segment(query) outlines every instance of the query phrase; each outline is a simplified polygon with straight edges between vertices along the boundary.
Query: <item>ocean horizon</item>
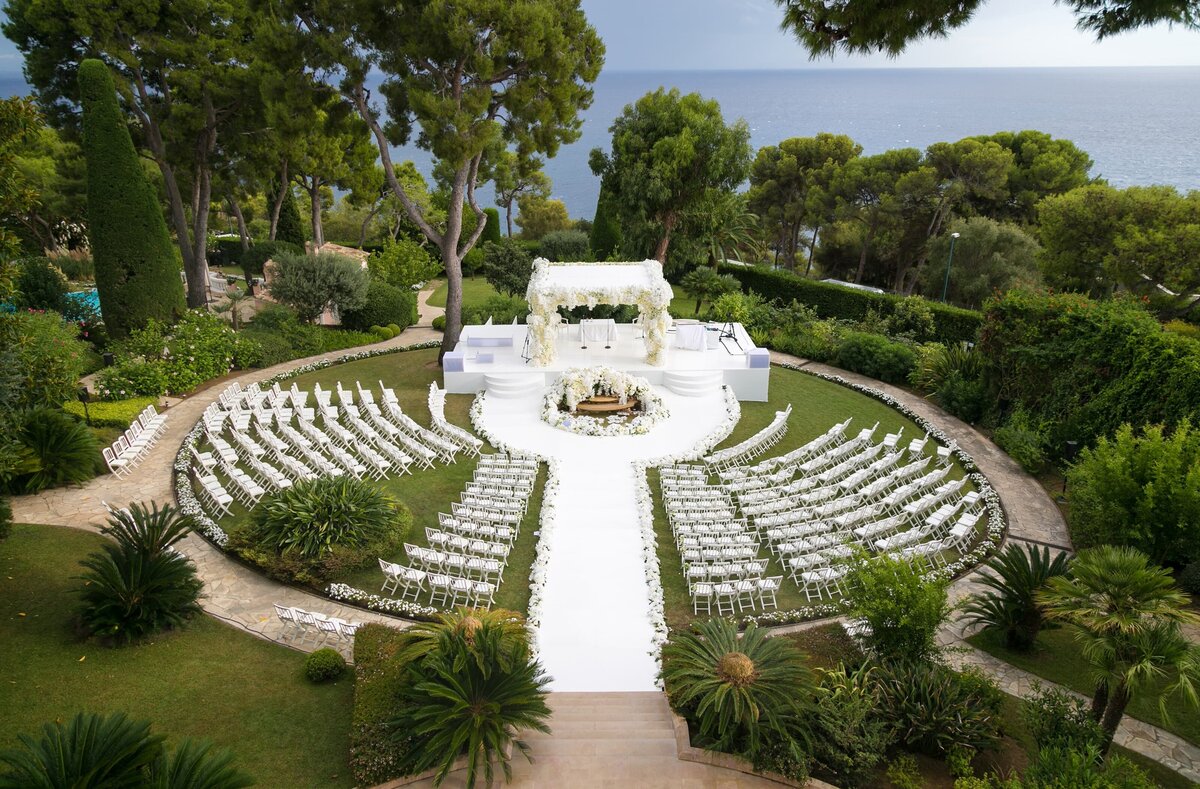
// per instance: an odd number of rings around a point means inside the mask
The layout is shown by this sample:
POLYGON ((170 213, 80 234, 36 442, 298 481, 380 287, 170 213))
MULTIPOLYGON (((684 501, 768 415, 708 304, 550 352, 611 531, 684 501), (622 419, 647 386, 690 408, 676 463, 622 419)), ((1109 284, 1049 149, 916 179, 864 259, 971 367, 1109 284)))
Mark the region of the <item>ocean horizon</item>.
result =
MULTIPOLYGON (((593 105, 584 112, 580 139, 562 149, 544 168, 553 181, 553 196, 564 201, 573 217, 592 217, 600 183, 586 165, 592 147, 608 148, 610 124, 626 105, 658 87, 676 88, 717 100, 727 121, 746 119, 754 149, 788 138, 826 132, 849 134, 869 155, 897 147, 925 148, 931 143, 1008 130, 1036 129, 1073 141, 1094 159, 1092 174, 1119 186, 1166 184, 1185 190, 1200 189, 1200 67, 904 68, 814 68, 783 70, 657 71, 612 70, 603 72, 595 85, 593 105)), ((427 177, 431 170, 430 156, 412 144, 394 149, 395 156, 412 160, 427 177)), ((0 95, 22 94, 28 90, 21 75, 0 76, 0 95)), ((481 190, 480 199, 491 204, 491 190, 481 190)))

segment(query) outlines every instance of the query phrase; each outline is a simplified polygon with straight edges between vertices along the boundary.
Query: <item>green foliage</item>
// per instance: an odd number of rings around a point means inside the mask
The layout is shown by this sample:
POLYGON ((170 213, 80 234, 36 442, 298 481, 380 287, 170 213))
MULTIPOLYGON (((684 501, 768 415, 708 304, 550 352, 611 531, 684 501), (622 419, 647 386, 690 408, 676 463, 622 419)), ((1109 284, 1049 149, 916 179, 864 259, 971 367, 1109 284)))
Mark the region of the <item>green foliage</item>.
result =
POLYGON ((32 493, 65 484, 82 482, 92 478, 96 472, 99 449, 94 435, 82 422, 60 410, 48 408, 27 410, 19 415, 15 436, 20 454, 17 471, 6 484, 10 491, 32 493))
POLYGON ((15 305, 18 309, 35 310, 46 310, 62 313, 67 312, 67 282, 62 272, 45 257, 31 257, 19 261, 19 271, 16 282, 17 294, 15 305))
POLYGON ((303 255, 303 247, 285 241, 278 240, 274 241, 259 241, 255 243, 242 255, 242 266, 247 277, 263 277, 264 263, 282 255, 303 255))
POLYGON ((417 314, 416 293, 410 289, 405 290, 378 279, 372 278, 368 286, 365 304, 360 308, 341 312, 342 324, 350 329, 363 330, 371 326, 396 324, 398 330, 416 323, 417 314))
MULTIPOLYGON (((819 317, 857 321, 863 319, 869 309, 874 309, 885 318, 890 317, 906 297, 889 294, 881 294, 806 279, 787 272, 770 270, 764 267, 725 266, 721 270, 737 278, 745 289, 759 294, 768 300, 796 301, 814 307, 819 317)), ((971 342, 975 341, 983 316, 977 312, 941 304, 926 302, 934 318, 935 330, 932 338, 944 343, 971 342)))
POLYGON ((921 775, 915 759, 911 754, 899 754, 889 764, 886 771, 886 776, 894 789, 922 789, 921 775))
POLYGON ((696 736, 704 747, 746 756, 755 762, 768 742, 787 743, 797 758, 801 758, 809 738, 805 698, 812 693, 813 679, 797 646, 786 639, 770 639, 766 630, 750 625, 739 639, 736 623, 720 617, 695 623, 695 632, 679 632, 663 647, 663 677, 670 703, 697 727, 696 736))
POLYGON ((560 262, 574 262, 591 260, 589 236, 583 230, 572 229, 550 231, 541 236, 539 247, 540 255, 551 261, 560 262))
POLYGON ((1200 434, 1186 419, 1170 433, 1155 425, 1138 435, 1128 424, 1121 427, 1112 439, 1101 438, 1093 448, 1086 449, 1068 472, 1069 522, 1074 543, 1080 547, 1110 544, 1131 546, 1148 554, 1155 562, 1187 563, 1200 558, 1200 434))
POLYGON ((511 745, 530 759, 528 744, 515 736, 523 729, 548 733, 547 686, 550 679, 531 655, 521 618, 511 612, 461 610, 458 614, 444 615, 437 625, 419 625, 407 631, 402 654, 411 659, 409 675, 396 700, 395 716, 390 723, 398 737, 412 741, 398 762, 406 775, 436 767, 435 783, 441 784, 460 755, 467 757, 466 786, 473 787, 481 771, 489 786, 495 779, 494 765, 499 764, 505 780, 511 780, 511 766, 507 750, 511 745))
POLYGON ((875 770, 892 744, 894 735, 880 711, 878 691, 873 678, 874 668, 867 666, 850 673, 843 664, 834 669, 822 672, 817 694, 816 716, 813 722, 812 755, 822 771, 837 785, 848 789, 869 785, 875 770))
POLYGON ((431 324, 433 329, 437 331, 445 331, 446 319, 444 314, 441 314, 434 317, 431 324))
POLYGON ((1093 163, 1090 157, 1069 140, 1052 138, 1049 134, 1034 130, 1025 130, 1017 132, 999 132, 976 139, 994 142, 1009 150, 1013 156, 1004 196, 990 201, 973 200, 981 214, 997 219, 1013 221, 1023 225, 1032 225, 1037 220, 1037 204, 1047 196, 1064 193, 1085 185, 1090 180, 1089 173, 1093 163))
POLYGON ((60 255, 53 258, 52 262, 70 282, 93 282, 95 277, 94 265, 90 254, 82 254, 77 251, 70 254, 60 255))
MULTIPOLYGON (((303 252, 305 248, 305 236, 299 211, 297 207, 293 190, 290 185, 285 190, 280 210, 274 241, 290 244, 303 252)), ((269 195, 273 204, 276 195, 269 195)))
POLYGON ((954 372, 947 377, 936 392, 936 400, 943 409, 966 422, 974 424, 980 422, 988 412, 994 400, 984 380, 966 378, 962 373, 954 372))
POLYGON ((1159 784, 1142 770, 1127 759, 1120 756, 1111 756, 1105 759, 1101 750, 1094 747, 1089 749, 1073 750, 1050 748, 1041 749, 1023 774, 1021 785, 1033 789, 1158 789, 1159 784))
POLYGON ((79 66, 79 93, 83 109, 83 148, 88 163, 88 230, 95 267, 98 293, 106 327, 117 338, 153 319, 172 323, 185 308, 176 255, 154 187, 148 182, 129 134, 125 115, 119 108, 113 80, 107 66, 101 60, 84 60, 79 66))
POLYGON ((436 277, 441 271, 442 267, 424 246, 406 237, 398 240, 386 242, 382 249, 372 254, 368 261, 368 268, 373 278, 382 280, 398 288, 411 290, 415 286, 436 277))
POLYGON ((191 533, 192 521, 171 506, 146 508, 136 503, 114 515, 102 532, 115 539, 82 561, 81 618, 93 634, 112 641, 127 643, 163 630, 181 626, 190 617, 201 611, 197 601, 203 586, 191 561, 170 548, 191 533))
POLYGON ((835 363, 842 368, 890 383, 899 383, 906 382, 916 363, 916 354, 908 345, 890 340, 884 336, 859 332, 849 332, 844 335, 841 344, 834 358, 835 363))
POLYGON ((480 239, 480 245, 485 245, 489 243, 497 243, 501 241, 502 235, 500 225, 499 211, 495 208, 489 207, 484 209, 486 220, 484 231, 480 239))
POLYGON ((1024 470, 1031 474, 1036 474, 1043 468, 1046 459, 1045 452, 1046 438, 1044 426, 1035 422, 1025 410, 1019 407, 1010 414, 1007 421, 995 431, 994 436, 996 443, 1021 465, 1024 470))
POLYGON ((303 481, 266 499, 253 511, 249 528, 232 539, 233 548, 246 559, 261 566, 273 577, 313 584, 341 572, 364 566, 401 545, 412 525, 412 514, 408 509, 369 483, 346 476, 303 481))
MULTIPOLYGON (((91 425, 98 427, 115 427, 123 430, 129 427, 137 417, 148 405, 157 404, 157 397, 137 397, 131 399, 106 402, 89 402, 86 414, 90 415, 91 425)), ((85 410, 82 403, 77 400, 70 400, 63 403, 63 410, 81 419, 85 417, 85 410)))
POLYGON ((319 253, 315 255, 277 255, 274 259, 270 292, 275 299, 295 309, 301 321, 310 323, 318 319, 325 310, 353 311, 363 306, 367 297, 368 275, 356 261, 332 253, 319 253))
POLYGON ((232 754, 227 751, 213 751, 208 743, 183 739, 170 755, 165 751, 163 735, 151 735, 149 722, 130 721, 121 711, 107 716, 80 712, 69 720, 44 724, 40 740, 24 734, 19 737, 22 747, 0 753, 0 761, 9 767, 0 776, 0 787, 7 789, 65 789, 69 787, 105 787, 113 789, 148 787, 155 789, 240 789, 254 784, 249 777, 232 766, 232 754))
POLYGON ((681 282, 682 287, 692 296, 696 299, 695 313, 699 315, 704 302, 713 302, 728 293, 732 293, 740 290, 740 284, 731 275, 720 275, 710 267, 705 266, 695 268, 684 276, 681 282))
POLYGON ((25 215, 36 207, 39 201, 38 191, 27 176, 20 171, 17 154, 19 147, 31 141, 45 126, 38 108, 31 97, 11 97, 0 101, 0 213, 5 219, 0 225, 0 257, 5 263, 0 266, 0 298, 7 299, 12 285, 10 266, 6 265, 9 259, 19 253, 22 242, 21 237, 11 229, 12 219, 25 215))
POLYGON ((1025 650, 1031 649, 1044 621, 1043 609, 1036 597, 1045 587, 1049 578, 1064 575, 1068 568, 1068 554, 1059 551, 1051 560, 1049 548, 1010 544, 1003 552, 988 561, 985 570, 979 573, 979 583, 990 590, 971 597, 964 609, 971 621, 983 625, 984 629, 998 630, 1004 634, 1005 643, 1010 649, 1025 650))
POLYGON ((11 532, 13 521, 13 515, 10 500, 6 497, 0 495, 0 540, 7 538, 11 532))
POLYGON ((928 342, 936 336, 936 325, 933 312, 932 303, 919 297, 910 297, 897 302, 890 316, 886 318, 884 325, 884 333, 890 336, 904 338, 917 342, 928 342))
POLYGON ((301 324, 293 311, 283 305, 270 305, 260 310, 251 323, 238 335, 256 344, 259 353, 253 363, 262 367, 268 367, 289 360, 376 342, 380 338, 370 333, 323 327, 310 324, 301 324))
POLYGON ((1175 319, 1164 324, 1164 330, 1195 340, 1200 340, 1200 325, 1185 322, 1181 320, 1175 319))
POLYGON ((358 785, 371 786, 383 783, 401 774, 400 760, 410 745, 408 741, 396 738, 386 722, 393 716, 396 699, 407 678, 408 662, 396 658, 406 637, 402 632, 384 625, 367 624, 357 630, 354 642, 354 703, 350 740, 350 769, 358 785))
POLYGON ((212 267, 242 266, 244 255, 248 254, 250 250, 244 250, 240 238, 219 237, 221 238, 211 238, 206 253, 208 264, 212 267))
POLYGON ((484 324, 490 317, 496 325, 511 323, 514 318, 523 323, 529 312, 528 306, 523 299, 516 297, 508 297, 497 294, 490 297, 480 305, 464 308, 463 313, 464 324, 484 324))
POLYGON ((1200 595, 1200 561, 1192 561, 1186 565, 1178 575, 1177 582, 1180 588, 1184 591, 1193 596, 1200 595))
POLYGON ((324 647, 309 654, 305 660, 304 667, 305 676, 312 682, 320 683, 340 678, 345 672, 347 665, 345 660, 337 650, 329 647, 324 647))
POLYGON ((108 368, 102 369, 97 379, 97 391, 100 396, 118 401, 133 396, 147 397, 155 399, 169 391, 169 378, 166 364, 160 361, 123 360, 108 368))
POLYGON ((974 352, 971 346, 965 342, 948 345, 937 343, 927 343, 917 349, 917 361, 909 382, 917 389, 926 393, 933 393, 939 391, 951 375, 957 374, 962 380, 977 381, 982 379, 984 372, 984 360, 981 354, 974 352))
POLYGON ((876 675, 884 717, 889 721, 898 743, 906 748, 935 756, 944 756, 956 748, 976 752, 996 747, 1000 740, 1001 715, 1004 697, 994 681, 977 669, 971 667, 960 673, 938 663, 903 661, 884 664, 878 667, 876 675))
POLYGON ((8 373, 15 373, 11 407, 16 408, 55 406, 75 397, 79 378, 83 375, 86 346, 77 339, 78 328, 63 321, 56 313, 25 313, 13 316, 7 324, 12 333, 13 343, 10 349, 14 355, 8 373))
MULTIPOLYGON (((972 309, 979 309, 990 296, 1015 288, 1032 289, 1041 286, 1041 273, 1036 260, 1041 249, 1036 240, 1019 226, 1000 222, 988 217, 978 216, 952 223, 948 230, 961 236, 955 241, 947 294, 948 302, 972 309)), ((921 271, 920 291, 929 298, 940 298, 945 284, 945 265, 949 259, 951 236, 947 233, 932 239, 929 251, 930 264, 921 271)))
POLYGON ((510 237, 499 242, 486 245, 483 249, 483 274, 489 284, 497 291, 512 297, 523 298, 526 293, 532 273, 533 256, 523 245, 510 237))
POLYGON ((592 259, 600 261, 609 260, 621 244, 621 230, 610 189, 602 182, 589 241, 592 259))
POLYGON ((1075 695, 1060 688, 1043 689, 1040 685, 1035 685, 1035 693, 1022 704, 1020 712, 1021 722, 1038 749, 1057 749, 1073 751, 1080 751, 1102 746, 1104 734, 1085 703, 1075 695))
POLYGON ((872 632, 867 638, 868 647, 879 659, 887 661, 925 661, 937 655, 936 632, 947 619, 951 610, 946 597, 946 582, 942 580, 927 580, 917 566, 909 562, 884 555, 869 557, 859 554, 851 564, 847 575, 849 616, 866 620, 872 632))
POLYGON ((528 240, 539 240, 549 232, 564 231, 571 229, 571 223, 565 203, 537 194, 525 194, 518 198, 519 213, 515 221, 521 229, 522 238, 528 240))

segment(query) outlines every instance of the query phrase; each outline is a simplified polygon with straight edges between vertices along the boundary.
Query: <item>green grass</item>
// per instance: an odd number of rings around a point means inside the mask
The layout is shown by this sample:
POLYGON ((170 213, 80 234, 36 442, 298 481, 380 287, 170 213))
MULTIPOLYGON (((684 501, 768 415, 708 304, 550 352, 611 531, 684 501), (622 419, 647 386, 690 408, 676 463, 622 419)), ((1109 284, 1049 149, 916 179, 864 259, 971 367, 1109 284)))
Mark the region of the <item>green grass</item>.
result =
MULTIPOLYGON (((416 421, 427 427, 431 424, 427 401, 429 384, 436 381, 440 384, 441 372, 437 364, 437 348, 386 355, 330 367, 294 378, 298 388, 311 391, 318 382, 323 389, 335 390, 338 381, 353 392, 355 379, 379 396, 378 384, 380 380, 394 389, 403 411, 416 421)), ((414 469, 413 473, 380 481, 375 484, 410 507, 414 516, 414 524, 408 542, 426 548, 425 528, 438 526, 438 512, 450 512, 451 503, 458 500, 467 482, 473 478, 476 462, 460 454, 456 463, 447 466, 437 462, 432 469, 414 469)), ((542 468, 505 570, 504 578, 495 597, 495 605, 524 613, 527 609, 529 596, 528 575, 535 555, 537 523, 540 512, 545 473, 542 468)), ((371 592, 378 592, 383 580, 376 564, 334 579, 371 592)), ((468 411, 475 396, 448 394, 446 399, 445 413, 448 420, 470 430, 468 411)), ((249 516, 243 508, 236 505, 231 515, 222 521, 222 527, 231 534, 244 527, 249 516)), ((397 555, 380 557, 392 561, 408 563, 401 550, 397 555)), ((418 602, 428 604, 427 597, 418 602)))
MULTIPOLYGON (((990 632, 982 632, 967 639, 969 643, 1019 668, 1089 696, 1093 691, 1090 664, 1084 659, 1068 627, 1044 631, 1039 635, 1033 651, 1024 653, 1006 649, 1000 637, 990 632)), ((1195 744, 1200 744, 1200 713, 1177 695, 1168 696, 1167 711, 1168 717, 1164 719, 1158 706, 1157 691, 1168 683, 1164 682, 1136 696, 1127 708, 1127 715, 1163 728, 1195 744)))
MULTIPOLYGON (((852 390, 803 373, 772 366, 769 402, 742 402, 742 418, 731 435, 719 447, 731 446, 749 437, 769 424, 777 411, 793 405, 788 432, 768 454, 781 455, 819 436, 835 423, 854 417, 846 432, 851 436, 879 421, 874 440, 879 441, 888 433, 904 428, 901 444, 924 435, 914 422, 880 402, 852 390)), ((655 524, 667 622, 671 628, 685 627, 695 618, 680 560, 663 508, 657 473, 653 468, 649 473, 652 489, 655 493, 655 524)), ((766 575, 784 575, 783 588, 777 597, 780 611, 816 604, 810 603, 776 560, 771 559, 766 575)), ((956 463, 948 478, 959 478, 965 473, 956 463)), ((926 451, 934 452, 932 442, 926 451)))
MULTIPOLYGON (((464 308, 479 306, 499 293, 482 277, 466 277, 463 281, 463 304, 464 308)), ((431 306, 446 308, 448 287, 446 282, 442 280, 439 285, 425 302, 431 306)))
POLYGON ((66 719, 78 711, 124 711, 133 718, 150 720, 154 731, 176 741, 183 737, 206 739, 235 751, 237 766, 254 776, 262 787, 352 787, 347 762, 353 683, 350 679, 316 687, 302 677, 303 655, 239 631, 208 617, 197 618, 186 628, 131 647, 107 648, 79 638, 73 626, 79 561, 102 542, 100 535, 61 527, 18 525, 0 547, 0 750, 16 746, 18 733, 37 733, 44 722, 66 719))

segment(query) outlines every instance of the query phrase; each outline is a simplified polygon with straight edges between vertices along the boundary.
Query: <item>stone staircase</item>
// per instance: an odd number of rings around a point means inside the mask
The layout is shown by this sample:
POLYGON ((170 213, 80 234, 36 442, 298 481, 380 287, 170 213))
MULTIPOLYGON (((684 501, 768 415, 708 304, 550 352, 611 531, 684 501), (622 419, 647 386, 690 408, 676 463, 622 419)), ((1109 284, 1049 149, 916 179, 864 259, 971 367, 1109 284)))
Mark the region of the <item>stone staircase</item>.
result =
POLYGON ((701 397, 719 391, 724 381, 724 374, 720 371, 685 371, 667 371, 664 375, 664 385, 673 392, 680 395, 690 397, 701 397))
POLYGON ((489 373, 484 376, 486 390, 489 396, 500 398, 519 398, 531 396, 541 393, 545 386, 543 375, 539 373, 493 374, 489 373))

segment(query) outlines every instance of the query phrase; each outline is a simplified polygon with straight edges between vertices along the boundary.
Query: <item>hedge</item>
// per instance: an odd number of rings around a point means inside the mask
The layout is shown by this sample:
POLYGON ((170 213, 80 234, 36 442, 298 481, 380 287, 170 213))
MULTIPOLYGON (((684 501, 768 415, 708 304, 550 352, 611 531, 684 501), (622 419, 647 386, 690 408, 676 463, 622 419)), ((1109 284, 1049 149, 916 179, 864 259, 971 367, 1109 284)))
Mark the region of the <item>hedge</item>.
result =
MULTIPOLYGON (((884 319, 894 312, 896 305, 908 297, 891 294, 882 294, 806 279, 790 273, 758 267, 746 267, 723 265, 720 271, 734 275, 745 289, 757 293, 769 301, 778 299, 787 304, 794 300, 812 307, 820 317, 857 321, 865 317, 869 309, 874 308, 884 319)), ((936 327, 936 341, 948 343, 976 340, 983 318, 982 313, 929 301, 936 327)))
POLYGON ((82 147, 87 161, 87 221, 101 311, 109 334, 122 338, 132 329, 143 327, 152 318, 171 324, 184 312, 185 303, 176 250, 169 234, 156 190, 146 176, 130 136, 125 115, 119 108, 113 80, 107 66, 101 60, 89 59, 79 64, 78 79, 82 109, 82 147))
POLYGON ((350 769, 359 786, 373 786, 397 777, 400 771, 397 765, 406 743, 397 737, 385 723, 396 716, 396 697, 404 682, 406 665, 395 658, 404 635, 401 631, 380 624, 367 624, 357 630, 354 641, 355 687, 350 738, 350 769))
POLYGON ((211 239, 207 252, 208 261, 210 266, 220 267, 229 266, 243 266, 243 255, 250 250, 243 250, 241 238, 231 238, 224 237, 211 239))
POLYGON ((373 278, 368 287, 366 303, 358 310, 345 310, 341 315, 343 326, 349 329, 364 331, 376 326, 397 325, 401 330, 415 323, 417 319, 417 294, 410 290, 405 290, 394 286, 382 280, 373 278))
MULTIPOLYGON (((159 402, 157 397, 148 396, 116 401, 95 401, 89 402, 87 409, 91 425, 95 427, 115 427, 123 430, 129 427, 137 416, 149 405, 155 405, 159 402)), ((76 400, 63 402, 63 409, 81 418, 85 418, 85 410, 83 404, 76 400)))

